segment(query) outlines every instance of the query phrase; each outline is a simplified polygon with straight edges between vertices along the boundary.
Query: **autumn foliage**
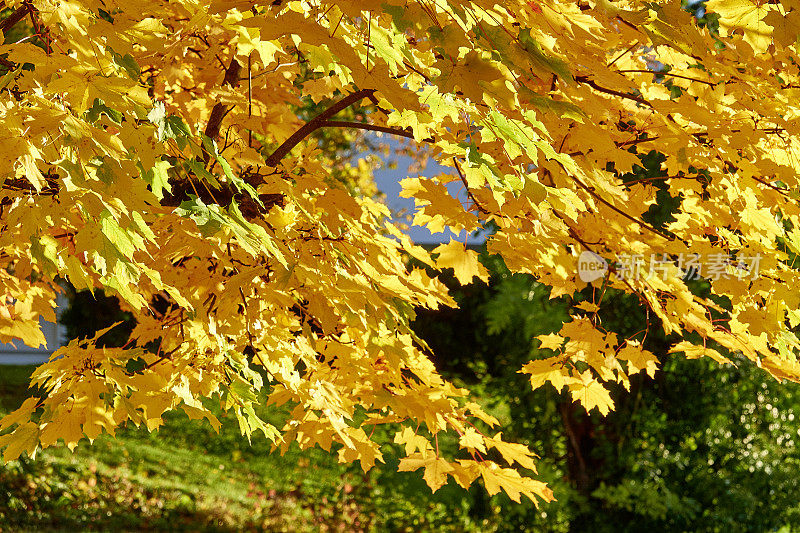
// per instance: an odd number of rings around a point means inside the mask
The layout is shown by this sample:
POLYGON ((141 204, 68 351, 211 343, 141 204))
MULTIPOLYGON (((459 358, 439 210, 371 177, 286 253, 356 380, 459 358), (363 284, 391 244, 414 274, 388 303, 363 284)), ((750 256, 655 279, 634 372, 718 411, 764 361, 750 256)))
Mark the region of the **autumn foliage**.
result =
POLYGON ((486 1, 438 0, 296 1, 37 0, 2 2, 4 43, 0 48, 0 262, 0 341, 42 345, 39 318, 51 319, 59 282, 117 295, 137 322, 129 343, 123 348, 99 348, 94 339, 74 340, 32 376, 40 392, 1 422, 5 461, 64 440, 69 447, 130 422, 156 430, 165 412, 175 409, 219 427, 212 403, 233 414, 247 436, 259 432, 279 446, 321 447, 367 470, 383 459, 373 428, 388 424, 404 452, 400 470, 420 470, 434 491, 451 479, 466 488, 480 477, 488 492, 550 501, 552 492, 535 478, 535 455, 523 445, 503 441, 499 424, 461 389, 440 378, 409 325, 415 310, 455 304, 432 270, 452 269, 461 283, 488 276, 476 253, 455 239, 430 251, 411 243, 376 196, 369 169, 320 147, 320 131, 377 132, 381 139, 404 138, 453 172, 402 180, 403 194, 417 201, 413 222, 435 231, 493 229, 486 246, 513 271, 532 274, 556 296, 584 293, 560 332, 540 339, 553 356, 524 365, 533 386, 565 387, 586 409, 613 410, 608 383, 627 385, 630 374, 657 371, 658 357, 641 348, 641 338, 619 338, 596 318, 607 289, 637 294, 647 315, 675 339, 672 352, 726 362, 726 353, 739 352, 780 379, 798 380, 800 306, 795 253, 800 253, 798 61, 800 2, 708 1, 704 23, 673 1, 486 1), (642 153, 663 153, 662 179, 630 179, 642 153), (587 250, 610 265, 605 275, 587 283, 578 275, 578 257, 587 250), (286 406, 286 424, 277 428, 259 419, 252 406, 260 400, 286 406), (652 221, 658 193, 678 200, 667 224, 652 221), (685 272, 688 257, 718 259, 715 271, 685 272), (455 458, 439 453, 439 437, 453 434, 463 452, 455 458), (623 271, 618 258, 643 257, 642 276, 623 271), (467 191, 467 207, 451 194, 453 182, 467 191), (356 104, 364 113, 341 119, 356 104), (703 291, 690 278, 708 281, 703 291))

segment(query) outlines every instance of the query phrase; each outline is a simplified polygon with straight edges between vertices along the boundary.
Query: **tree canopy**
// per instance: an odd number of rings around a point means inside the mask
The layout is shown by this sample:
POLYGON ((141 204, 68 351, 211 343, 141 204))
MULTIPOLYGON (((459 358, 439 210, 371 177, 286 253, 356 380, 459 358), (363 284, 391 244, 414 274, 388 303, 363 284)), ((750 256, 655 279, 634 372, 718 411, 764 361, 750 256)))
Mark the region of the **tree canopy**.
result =
POLYGON ((651 325, 663 331, 672 352, 726 362, 734 353, 782 379, 799 380, 800 312, 796 255, 800 250, 798 124, 800 2, 708 1, 701 19, 674 1, 505 2, 448 0, 286 1, 23 0, 3 2, 0 92, 0 225, 1 341, 43 344, 39 318, 51 319, 60 282, 116 295, 136 324, 125 347, 109 347, 95 338, 74 340, 32 376, 38 393, 0 423, 5 460, 63 441, 70 446, 130 422, 154 430, 173 408, 219 427, 208 402, 220 402, 248 435, 260 432, 280 446, 323 447, 368 470, 383 458, 374 428, 390 425, 405 453, 400 470, 419 470, 434 491, 451 479, 466 488, 480 478, 488 492, 548 501, 554 495, 536 476, 534 451, 502 438, 503 427, 462 389, 439 377, 424 343, 409 328, 416 310, 455 304, 435 270, 451 269, 461 284, 488 277, 477 253, 455 239, 429 250, 410 242, 376 195, 368 163, 346 161, 319 136, 320 131, 377 132, 382 140, 399 136, 415 143, 414 156, 452 167, 452 173, 402 180, 403 194, 417 201, 413 222, 435 231, 490 229, 487 251, 501 257, 510 272, 529 274, 571 305, 559 331, 540 337, 540 347, 551 355, 522 365, 533 387, 565 388, 584 408, 605 414, 615 407, 608 390, 641 372, 654 375, 660 360, 643 345, 651 325), (647 328, 624 338, 604 328, 600 310, 611 290, 636 295, 647 328), (264 400, 287 407, 286 425, 276 428, 259 419, 252 405, 264 400), (449 458, 439 451, 439 437, 456 438, 462 453, 449 458), (658 155, 658 175, 640 177, 643 155, 658 155), (465 207, 452 193, 454 182, 470 199, 465 207), (579 264, 601 268, 587 277, 579 264))

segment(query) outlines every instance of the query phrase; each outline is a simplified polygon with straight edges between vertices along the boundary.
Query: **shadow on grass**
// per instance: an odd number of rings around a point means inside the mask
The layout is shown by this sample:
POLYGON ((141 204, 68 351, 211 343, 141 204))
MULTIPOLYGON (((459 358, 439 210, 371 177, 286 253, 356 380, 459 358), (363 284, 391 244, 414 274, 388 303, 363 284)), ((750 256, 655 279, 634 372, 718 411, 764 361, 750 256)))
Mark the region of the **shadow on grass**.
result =
POLYGON ((30 377, 35 368, 34 366, 28 366, 0 365, 0 414, 4 414, 18 408, 22 401, 32 393, 28 388, 30 377))
MULTIPOLYGON (((224 425, 218 434, 209 425, 189 420, 184 413, 166 413, 164 426, 153 432, 130 426, 117 429, 116 436, 102 435, 91 444, 84 440, 72 451, 60 444, 41 451, 34 460, 26 458, 0 466, 0 531, 369 531, 490 531, 483 522, 477 526, 468 515, 470 496, 452 482, 433 495, 417 473, 398 473, 395 452, 390 444, 384 447, 386 466, 364 473, 357 464, 339 464, 335 453, 314 449, 303 451, 292 445, 283 456, 272 452, 273 444, 266 439, 254 437, 251 443, 241 435, 236 421, 216 410, 224 425)), ((34 367, 0 367, 0 416, 19 407, 31 393, 26 384, 34 367)), ((261 418, 281 428, 284 414, 276 409, 260 407, 256 409, 261 418)), ((392 441, 388 432, 381 440, 392 441)), ((442 446, 457 446, 442 440, 442 446)))
MULTIPOLYGON (((0 467, 0 525, 14 531, 296 531, 329 530, 357 531, 366 529, 365 516, 355 503, 355 493, 344 499, 321 497, 317 494, 304 492, 301 488, 286 491, 269 489, 261 475, 242 476, 239 471, 226 478, 210 475, 207 487, 199 486, 179 469, 171 473, 153 471, 152 464, 134 459, 124 465, 112 466, 79 453, 74 456, 46 453, 34 460, 15 461, 0 467)), ((203 468, 202 460, 197 467, 203 468)))
MULTIPOLYGON (((167 413, 164 426, 154 433, 132 426, 118 429, 116 437, 102 435, 91 444, 84 440, 72 451, 61 445, 40 451, 35 459, 25 458, 0 466, 0 530, 27 531, 261 531, 366 530, 370 516, 355 502, 369 488, 361 487, 357 494, 358 476, 352 476, 353 468, 337 464, 336 458, 319 450, 302 453, 294 449, 283 457, 269 453, 273 445, 264 439, 253 439, 252 446, 239 432, 237 424, 224 424, 220 433, 179 413, 167 413)), ((34 367, 0 367, 0 416, 17 408, 33 392, 28 389, 28 381, 34 367)), ((260 413, 278 423, 278 413, 260 413)))

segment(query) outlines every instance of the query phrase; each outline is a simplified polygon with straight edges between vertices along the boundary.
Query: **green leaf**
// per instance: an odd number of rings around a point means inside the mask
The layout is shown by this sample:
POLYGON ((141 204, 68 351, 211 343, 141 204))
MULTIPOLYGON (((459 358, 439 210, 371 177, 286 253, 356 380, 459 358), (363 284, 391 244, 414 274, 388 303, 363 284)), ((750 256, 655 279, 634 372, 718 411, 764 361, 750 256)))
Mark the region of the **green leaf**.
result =
POLYGON ((182 118, 176 115, 171 115, 166 118, 164 122, 164 138, 167 139, 172 138, 187 137, 191 134, 189 128, 182 118))
POLYGON ((538 94, 523 85, 518 88, 520 96, 542 111, 555 113, 558 117, 568 118, 580 123, 584 123, 584 119, 587 118, 586 113, 577 106, 569 102, 555 100, 548 96, 538 94))
POLYGON ((121 112, 112 109, 105 105, 102 99, 96 98, 94 101, 92 106, 86 110, 86 120, 93 123, 99 119, 101 114, 104 114, 117 124, 121 124, 124 116, 121 112))
POLYGON ((239 191, 247 194, 263 208, 263 204, 258 195, 257 191, 251 185, 247 183, 239 176, 233 172, 232 168, 225 158, 218 152, 216 142, 203 134, 203 144, 207 151, 212 154, 219 163, 228 181, 234 185, 239 191))
POLYGON ((165 107, 163 102, 156 102, 152 110, 148 113, 147 118, 150 122, 157 126, 157 136, 161 142, 171 138, 181 138, 190 136, 190 131, 183 119, 178 116, 174 115, 167 116, 165 107))
POLYGON ((179 216, 188 217, 195 221, 204 236, 210 236, 219 232, 224 224, 224 220, 219 212, 219 205, 208 206, 198 197, 190 195, 189 199, 181 203, 175 211, 179 216))
POLYGON ((159 160, 155 162, 153 167, 146 172, 142 172, 142 176, 151 188, 154 195, 161 201, 164 197, 164 190, 170 193, 172 192, 172 188, 169 182, 169 177, 168 172, 172 165, 167 161, 159 160))
POLYGON ((571 73, 566 63, 560 59, 549 56, 543 52, 539 45, 530 35, 530 29, 526 28, 520 31, 519 40, 523 47, 535 64, 542 68, 551 72, 563 79, 571 83, 574 81, 571 73))
POLYGON ((139 79, 141 72, 141 68, 135 60, 130 54, 125 54, 123 57, 118 54, 114 54, 114 59, 117 65, 125 71, 131 79, 135 81, 139 79))
POLYGON ((127 258, 131 260, 136 248, 133 240, 126 230, 121 227, 111 214, 111 213, 105 210, 101 216, 101 224, 102 232, 120 253, 127 258))

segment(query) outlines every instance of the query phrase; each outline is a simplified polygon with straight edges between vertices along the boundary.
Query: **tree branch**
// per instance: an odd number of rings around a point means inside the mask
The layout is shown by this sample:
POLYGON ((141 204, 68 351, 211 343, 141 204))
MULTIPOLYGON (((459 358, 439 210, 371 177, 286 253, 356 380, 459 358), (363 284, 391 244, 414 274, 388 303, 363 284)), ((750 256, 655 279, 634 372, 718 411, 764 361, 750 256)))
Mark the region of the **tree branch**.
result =
POLYGON ((577 76, 573 79, 581 83, 585 83, 594 89, 600 92, 611 95, 632 100, 648 107, 653 107, 652 104, 643 98, 635 95, 603 87, 599 85, 593 80, 587 76, 577 76))
POLYGON ((413 133, 410 131, 403 129, 365 123, 342 121, 331 121, 329 120, 320 125, 320 127, 330 127, 353 128, 381 132, 408 138, 414 138, 413 133))
POLYGON ((476 209, 485 214, 490 215, 493 214, 481 205, 475 197, 470 189, 468 182, 459 165, 457 158, 453 157, 453 162, 456 170, 465 188, 467 194, 472 201, 476 209))
MULTIPOLYGON (((638 139, 634 139, 627 141, 615 141, 614 144, 619 148, 626 146, 636 145, 647 142, 655 141, 661 138, 661 136, 652 136, 638 139)), ((770 128, 756 129, 752 131, 762 132, 769 135, 778 135, 785 132, 785 129, 778 127, 770 128)), ((700 141, 702 138, 710 136, 708 132, 695 132, 693 133, 689 133, 695 140, 700 141)), ((577 151, 566 153, 570 156, 584 155, 591 152, 591 148, 587 151, 577 151)), ((739 133, 743 130, 737 129, 731 129, 728 133, 739 133)))
POLYGON ((32 4, 25 2, 22 6, 18 8, 0 23, 0 30, 4 33, 23 19, 33 8, 32 4))
MULTIPOLYGON (((219 134, 222 121, 229 110, 225 104, 219 102, 214 105, 205 130, 205 135, 211 139, 216 139, 219 134)), ((241 70, 241 66, 234 56, 231 60, 230 64, 226 70, 222 86, 227 85, 234 88, 238 86, 239 82, 239 75, 241 70)), ((204 158, 207 163, 210 156, 204 152, 204 158)))
POLYGON ((651 74, 657 76, 669 76, 709 85, 709 86, 713 87, 717 85, 717 83, 696 78, 673 73, 669 72, 664 72, 642 69, 628 69, 624 70, 620 70, 617 72, 624 73, 638 73, 651 74))
POLYGON ((362 89, 343 98, 305 124, 280 145, 265 161, 267 166, 274 167, 298 144, 306 137, 319 128, 325 126, 325 122, 334 115, 364 98, 373 94, 376 91, 372 89, 362 89))
POLYGON ((614 211, 643 228, 648 230, 668 240, 674 240, 674 236, 668 234, 625 212, 612 204, 599 195, 594 189, 588 186, 578 179, 571 176, 574 182, 589 193, 593 197, 614 211))

